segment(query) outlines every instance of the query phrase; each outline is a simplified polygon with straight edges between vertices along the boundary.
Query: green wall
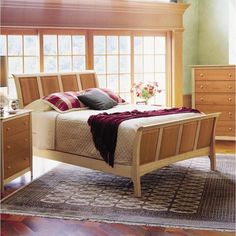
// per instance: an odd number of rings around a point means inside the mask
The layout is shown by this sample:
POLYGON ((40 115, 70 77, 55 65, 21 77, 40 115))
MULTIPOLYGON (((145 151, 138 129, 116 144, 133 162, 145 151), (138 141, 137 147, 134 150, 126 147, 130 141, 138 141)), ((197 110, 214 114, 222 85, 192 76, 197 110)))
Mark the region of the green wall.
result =
POLYGON ((184 94, 188 94, 191 93, 191 70, 190 65, 208 65, 229 64, 229 4, 231 0, 184 0, 185 3, 189 3, 190 7, 186 11, 184 15, 184 25, 185 29, 184 36, 183 54, 184 76, 184 94))

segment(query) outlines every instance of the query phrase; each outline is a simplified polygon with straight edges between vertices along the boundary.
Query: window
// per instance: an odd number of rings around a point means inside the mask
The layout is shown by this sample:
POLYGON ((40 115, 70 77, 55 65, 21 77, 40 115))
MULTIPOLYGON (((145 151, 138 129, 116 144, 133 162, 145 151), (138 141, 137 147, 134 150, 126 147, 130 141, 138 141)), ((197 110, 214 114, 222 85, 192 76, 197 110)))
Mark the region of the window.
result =
POLYGON ((166 36, 134 36, 134 82, 140 82, 138 81, 146 82, 150 82, 154 81, 158 82, 159 89, 161 89, 161 93, 155 96, 155 103, 162 105, 166 105, 166 47, 166 36))
POLYGON ((54 72, 61 71, 59 72, 74 71, 82 71, 86 69, 85 36, 83 35, 43 35, 43 41, 44 49, 43 47, 44 57, 44 72, 54 72))
POLYGON ((16 94, 14 82, 11 74, 30 73, 35 73, 39 72, 39 44, 37 35, 0 35, 0 55, 4 55, 8 56, 8 63, 9 85, 9 98, 15 98, 16 94))
POLYGON ((100 87, 105 87, 109 88, 118 94, 126 100, 130 102, 131 76, 131 47, 130 36, 115 35, 99 36, 95 35, 93 39, 94 45, 94 68, 98 76, 99 84, 100 87))

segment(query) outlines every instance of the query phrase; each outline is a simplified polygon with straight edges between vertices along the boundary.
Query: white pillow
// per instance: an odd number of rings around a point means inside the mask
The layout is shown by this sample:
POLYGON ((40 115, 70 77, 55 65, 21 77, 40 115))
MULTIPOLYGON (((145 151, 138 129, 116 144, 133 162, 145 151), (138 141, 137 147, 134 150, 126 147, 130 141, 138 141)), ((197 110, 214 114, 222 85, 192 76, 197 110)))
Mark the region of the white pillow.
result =
POLYGON ((36 100, 25 106, 24 109, 27 109, 39 112, 40 111, 48 111, 53 110, 53 108, 42 100, 43 99, 40 99, 36 100))

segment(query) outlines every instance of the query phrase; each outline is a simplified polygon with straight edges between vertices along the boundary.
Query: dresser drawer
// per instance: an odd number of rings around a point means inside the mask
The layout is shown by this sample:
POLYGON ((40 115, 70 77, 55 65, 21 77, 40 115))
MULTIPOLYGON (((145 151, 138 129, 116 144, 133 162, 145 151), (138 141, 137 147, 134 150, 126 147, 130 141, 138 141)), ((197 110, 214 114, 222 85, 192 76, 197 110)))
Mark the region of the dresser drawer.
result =
POLYGON ((4 137, 7 137, 18 133, 27 130, 29 130, 30 124, 30 116, 28 115, 16 119, 10 120, 6 122, 3 123, 3 131, 4 137))
POLYGON ((216 92, 223 93, 227 92, 231 93, 235 93, 235 81, 199 81, 199 80, 195 82, 195 92, 216 92))
POLYGON ((198 68, 200 69, 195 69, 195 79, 198 80, 235 80, 235 68, 216 68, 198 68))
POLYGON ((219 136, 235 136, 235 122, 231 121, 219 121, 218 123, 217 121, 216 131, 216 135, 219 136))
POLYGON ((195 93, 195 103, 198 104, 204 104, 221 105, 235 105, 235 94, 231 93, 226 94, 214 93, 195 93))
POLYGON ((7 156, 4 160, 4 177, 5 179, 10 177, 15 174, 25 169, 30 167, 30 150, 27 149, 11 155, 7 156))
POLYGON ((210 113, 221 112, 221 115, 220 115, 218 120, 233 121, 235 120, 235 106, 227 106, 213 105, 215 106, 209 105, 201 105, 197 104, 196 107, 199 111, 206 113, 210 113))
POLYGON ((26 130, 26 131, 7 137, 3 140, 4 146, 4 156, 9 157, 7 156, 13 155, 22 151, 27 150, 30 148, 29 131, 30 130, 26 130))

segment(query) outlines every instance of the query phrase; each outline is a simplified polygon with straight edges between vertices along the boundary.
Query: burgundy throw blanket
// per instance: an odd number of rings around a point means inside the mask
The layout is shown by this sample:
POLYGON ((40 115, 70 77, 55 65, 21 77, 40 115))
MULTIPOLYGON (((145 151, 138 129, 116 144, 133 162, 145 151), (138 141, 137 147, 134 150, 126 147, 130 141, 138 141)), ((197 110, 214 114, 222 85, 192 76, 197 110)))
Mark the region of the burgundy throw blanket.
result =
POLYGON ((142 112, 137 110, 123 112, 111 113, 112 114, 105 113, 101 113, 97 115, 93 115, 88 118, 88 123, 91 127, 91 131, 93 139, 95 146, 100 153, 106 163, 113 167, 114 163, 114 156, 116 145, 117 138, 118 128, 121 122, 132 119, 147 117, 166 115, 176 114, 181 113, 187 113, 191 112, 196 113, 200 113, 198 110, 189 108, 181 107, 183 108, 176 108, 166 109, 147 111, 142 112))

